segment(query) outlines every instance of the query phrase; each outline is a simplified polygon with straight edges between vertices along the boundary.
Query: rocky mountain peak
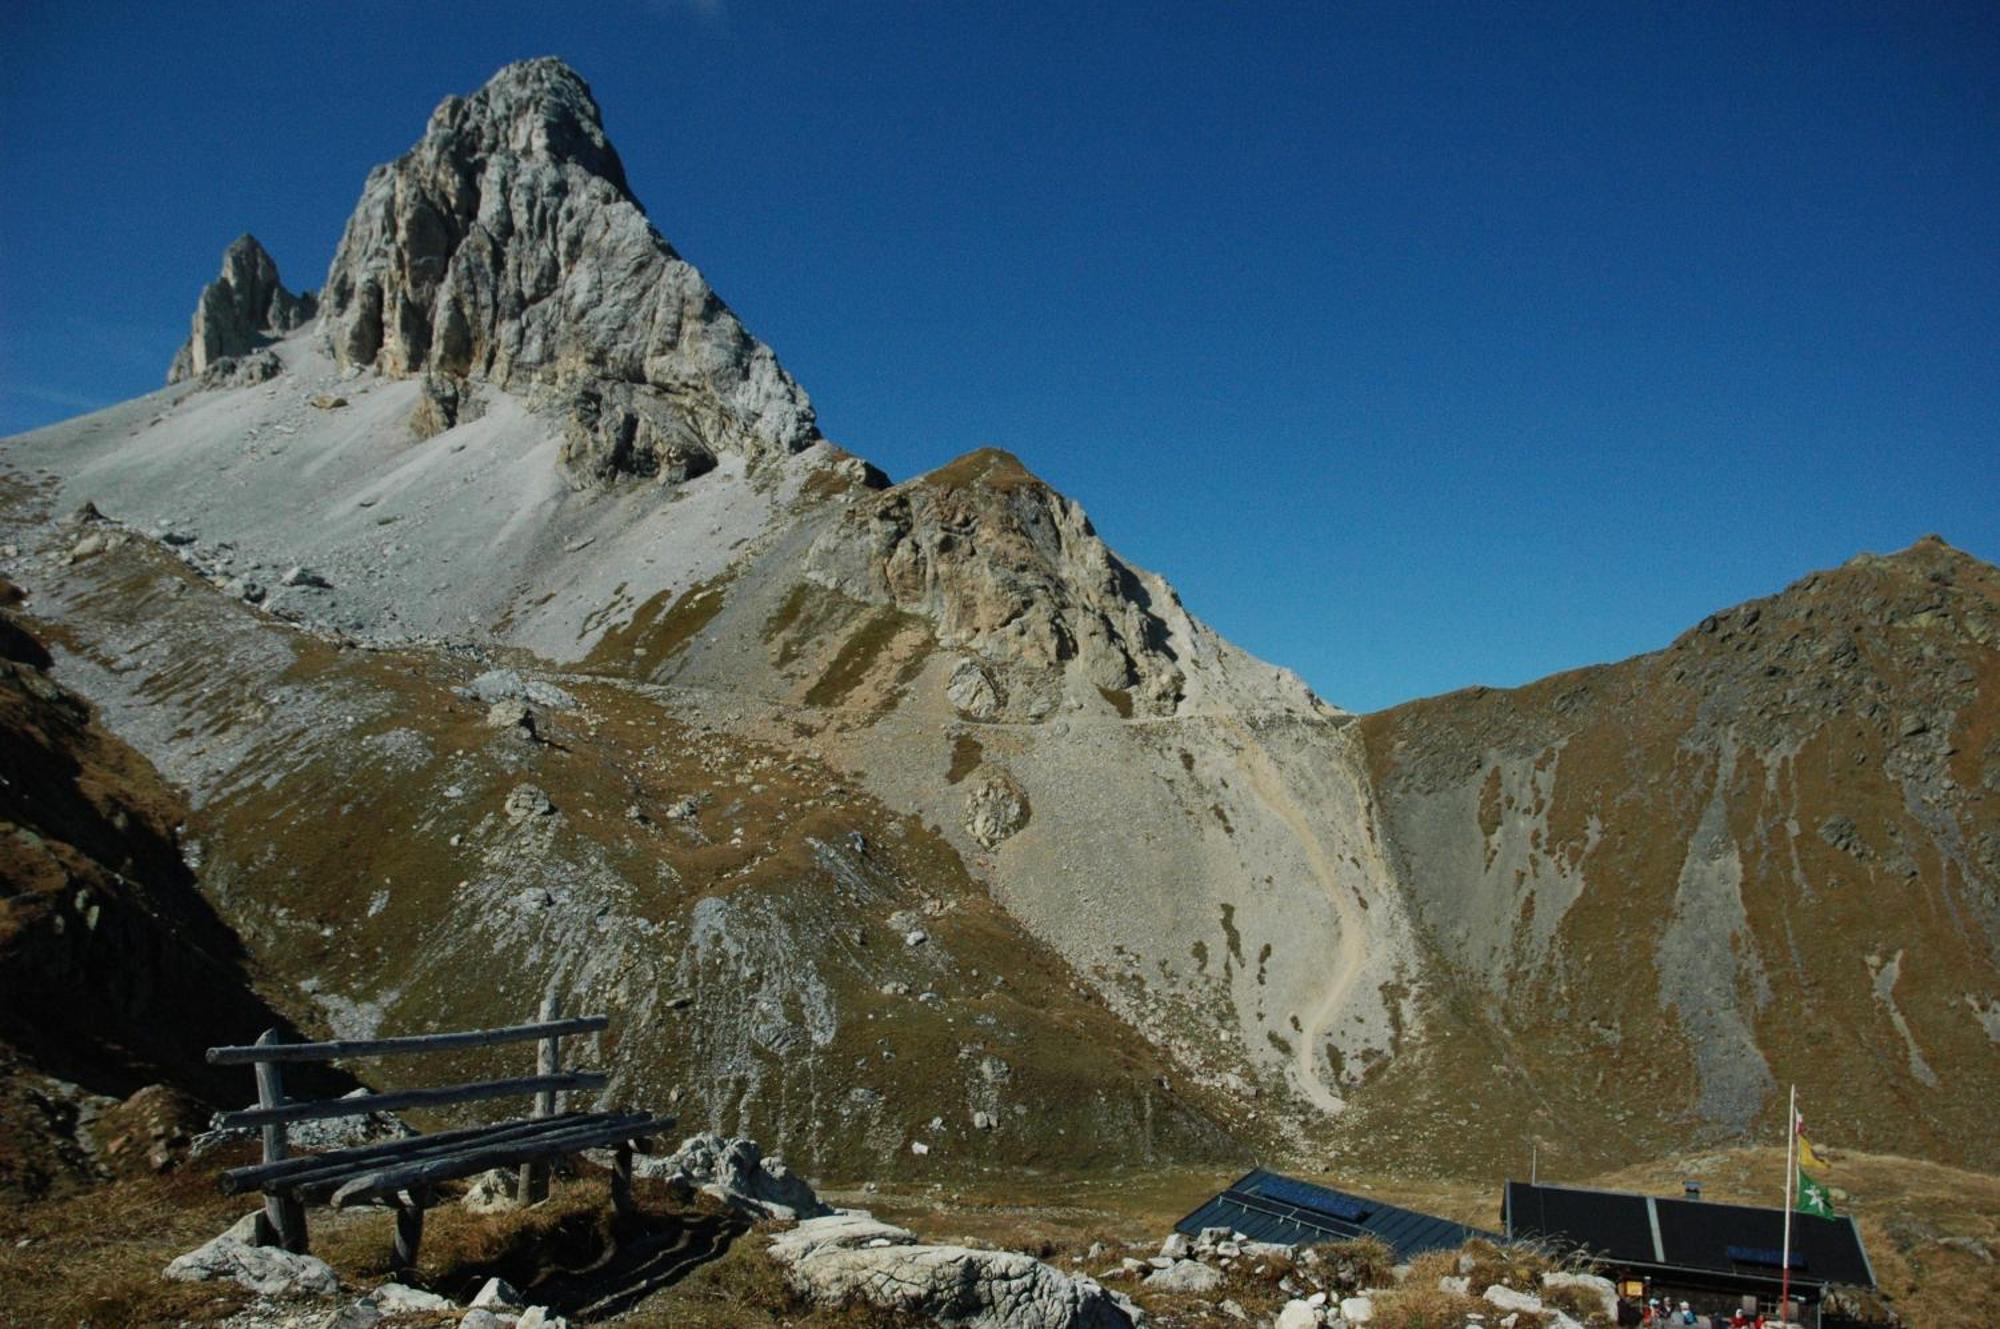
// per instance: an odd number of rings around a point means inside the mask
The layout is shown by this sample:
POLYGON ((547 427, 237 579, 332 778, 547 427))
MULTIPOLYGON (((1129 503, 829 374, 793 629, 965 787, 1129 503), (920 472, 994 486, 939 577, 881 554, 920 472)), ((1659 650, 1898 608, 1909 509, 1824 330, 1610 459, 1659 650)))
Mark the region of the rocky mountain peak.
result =
POLYGON ((560 61, 546 57, 508 66, 471 97, 448 97, 433 114, 423 136, 404 156, 371 172, 329 270, 319 334, 336 361, 396 376, 425 375, 439 381, 427 398, 448 401, 460 396, 451 380, 479 379, 525 393, 563 420, 565 466, 577 486, 634 476, 677 482, 711 469, 725 452, 756 461, 802 450, 820 438, 808 397, 691 266, 655 231, 627 187, 623 168, 586 82, 560 61))
POLYGON ((1171 641, 1192 629, 1170 587, 1122 562, 1098 537, 1080 506, 1047 486, 1008 452, 986 447, 855 503, 814 543, 807 560, 808 577, 863 602, 890 604, 933 622, 941 640, 970 654, 982 677, 961 679, 954 691, 984 699, 970 710, 983 719, 1003 713, 1035 718, 1055 708, 1070 675, 1125 714, 1172 715, 1179 708, 1187 681, 1171 641))
POLYGON ((601 112, 587 83, 562 60, 552 57, 540 57, 505 66, 471 97, 449 96, 434 110, 423 141, 452 146, 466 159, 505 151, 519 158, 573 166, 628 193, 623 165, 604 132, 601 112))
POLYGON ((206 375, 222 367, 222 362, 246 356, 270 340, 306 324, 315 314, 316 304, 311 292, 295 295, 282 285, 275 261, 253 235, 245 233, 226 248, 219 276, 203 289, 193 316, 190 337, 175 355, 167 377, 169 384, 206 375))

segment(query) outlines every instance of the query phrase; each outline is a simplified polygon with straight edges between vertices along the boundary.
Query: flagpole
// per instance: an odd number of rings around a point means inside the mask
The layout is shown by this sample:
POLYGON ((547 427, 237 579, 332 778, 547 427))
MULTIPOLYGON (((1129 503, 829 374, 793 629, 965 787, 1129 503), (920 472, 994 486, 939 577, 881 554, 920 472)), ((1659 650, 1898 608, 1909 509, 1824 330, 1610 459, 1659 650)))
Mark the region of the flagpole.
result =
POLYGON ((1783 1241, 1781 1253, 1781 1291, 1779 1314, 1782 1322, 1789 1323, 1789 1257, 1793 1202, 1793 1188, 1797 1175, 1794 1151, 1798 1137, 1796 1103, 1796 1084, 1791 1086, 1786 1124, 1787 1142, 1785 1185, 1785 1203, 1783 1223, 1783 1241))

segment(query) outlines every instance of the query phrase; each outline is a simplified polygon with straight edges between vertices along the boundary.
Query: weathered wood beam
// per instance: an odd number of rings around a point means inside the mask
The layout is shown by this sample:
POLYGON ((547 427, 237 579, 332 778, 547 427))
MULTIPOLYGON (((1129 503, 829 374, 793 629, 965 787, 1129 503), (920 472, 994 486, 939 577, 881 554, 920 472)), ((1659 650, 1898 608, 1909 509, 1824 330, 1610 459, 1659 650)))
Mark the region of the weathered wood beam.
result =
POLYGON ((633 1209, 632 1183, 633 1175, 633 1151, 628 1141, 620 1141, 615 1149, 610 1185, 610 1194, 615 1214, 628 1215, 633 1209))
POLYGON ((609 1080, 602 1072, 570 1072, 548 1077, 532 1076, 320 1101, 265 1105, 223 1114, 214 1123, 221 1128, 243 1128, 350 1116, 521 1095, 555 1089, 561 1090, 602 1088, 609 1080))
POLYGON ((609 1017, 601 1014, 495 1029, 403 1036, 372 1040, 339 1040, 311 1043, 288 1043, 274 1049, 265 1045, 229 1046, 207 1049, 206 1060, 215 1065, 246 1064, 262 1061, 321 1061, 439 1051, 544 1039, 601 1031, 608 1027, 609 1017))
MULTIPOLYGON (((308 1251, 308 1237, 303 1207, 294 1197, 270 1195, 265 1200, 265 1224, 275 1236, 279 1247, 302 1255, 308 1251)), ((273 1060, 259 1060, 254 1067, 261 1111, 267 1114, 283 1111, 286 1101, 283 1091, 281 1067, 273 1060)), ((262 1130, 262 1161, 267 1164, 281 1163, 289 1154, 285 1117, 271 1117, 262 1130)), ((259 1036, 257 1047, 268 1049, 276 1047, 284 1035, 273 1027, 259 1036)))
POLYGON ((423 1231, 424 1209, 430 1197, 427 1189, 411 1192, 397 1204, 393 1249, 393 1267, 399 1271, 411 1270, 416 1266, 423 1231))
POLYGON ((354 1178, 336 1189, 330 1201, 335 1209, 378 1200, 395 1192, 471 1175, 489 1169, 524 1162, 531 1158, 557 1156, 636 1137, 663 1133, 673 1127, 674 1118, 655 1118, 639 1126, 617 1124, 580 1128, 524 1141, 487 1146, 472 1145, 450 1154, 391 1166, 354 1178))
MULTIPOLYGON (((523 1206, 534 1204, 548 1196, 549 1172, 546 1164, 533 1161, 521 1164, 517 1181, 517 1197, 523 1206)), ((560 1042, 554 1038, 545 1038, 538 1043, 535 1069, 538 1076, 550 1076, 560 1072, 560 1042)), ((532 1115, 538 1118, 556 1116, 556 1096, 551 1090, 537 1094, 532 1115)), ((539 1012, 539 1023, 553 1023, 559 1013, 559 1000, 553 991, 544 995, 539 1012)))
POLYGON ((453 1150, 475 1143, 495 1142, 533 1134, 564 1130, 586 1124, 609 1124, 616 1121, 643 1122, 651 1118, 644 1112, 603 1112, 469 1127, 291 1158, 283 1162, 243 1166, 222 1172, 218 1184, 225 1195, 258 1189, 293 1190, 308 1187, 330 1176, 359 1168, 453 1150))

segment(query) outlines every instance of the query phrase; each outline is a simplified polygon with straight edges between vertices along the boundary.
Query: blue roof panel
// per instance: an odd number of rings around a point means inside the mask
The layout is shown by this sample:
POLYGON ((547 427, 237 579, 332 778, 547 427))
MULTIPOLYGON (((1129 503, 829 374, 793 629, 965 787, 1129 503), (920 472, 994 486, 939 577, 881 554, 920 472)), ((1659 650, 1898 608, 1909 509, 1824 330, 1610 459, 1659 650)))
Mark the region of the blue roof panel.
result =
POLYGON ((1250 1172, 1176 1224, 1176 1230, 1192 1236, 1209 1227, 1224 1227, 1255 1240, 1292 1245, 1314 1244, 1373 1236, 1390 1246, 1401 1261, 1431 1249, 1453 1249, 1474 1237, 1497 1239, 1496 1234, 1260 1169, 1250 1172))

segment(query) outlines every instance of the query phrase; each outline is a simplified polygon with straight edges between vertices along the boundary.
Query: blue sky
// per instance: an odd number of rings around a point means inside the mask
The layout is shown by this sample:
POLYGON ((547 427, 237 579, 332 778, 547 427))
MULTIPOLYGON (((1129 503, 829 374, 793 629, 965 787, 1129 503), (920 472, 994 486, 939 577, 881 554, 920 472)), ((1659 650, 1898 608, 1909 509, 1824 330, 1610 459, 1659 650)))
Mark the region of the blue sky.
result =
POLYGON ((1171 578, 1197 615, 1356 710, 1477 683, 1503 685, 1660 646, 1711 609, 1775 590, 1805 571, 1935 532, 1988 560, 2000 557, 2000 15, 1993 5, 1495 4, 1010 5, 849 3, 62 5, 15 1, 0 54, 0 435, 156 387, 226 242, 247 228, 267 243, 291 286, 318 286, 367 169, 415 141, 432 106, 514 58, 560 53, 592 82, 637 193, 657 223, 808 388, 830 435, 901 478, 983 443, 1006 447, 1085 506, 1114 548, 1171 578))

